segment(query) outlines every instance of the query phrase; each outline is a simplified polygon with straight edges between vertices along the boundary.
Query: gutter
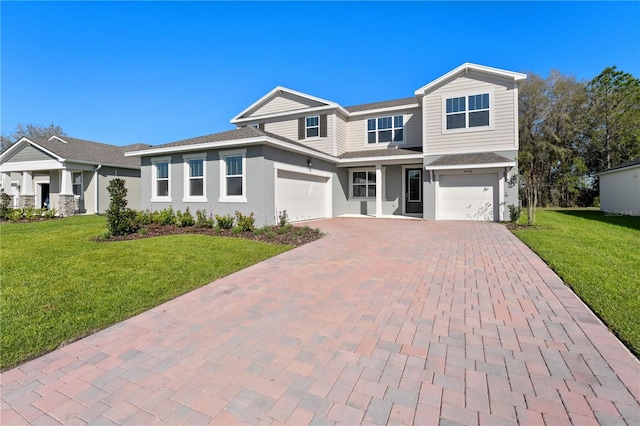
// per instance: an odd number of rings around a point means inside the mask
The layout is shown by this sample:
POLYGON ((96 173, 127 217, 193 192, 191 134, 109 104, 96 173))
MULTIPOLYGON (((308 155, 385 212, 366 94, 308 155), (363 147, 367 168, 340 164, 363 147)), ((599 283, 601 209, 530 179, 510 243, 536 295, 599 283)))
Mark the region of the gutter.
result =
POLYGON ((94 204, 95 214, 99 214, 99 175, 98 171, 102 168, 102 164, 98 164, 100 165, 97 165, 94 172, 95 182, 95 197, 94 204))

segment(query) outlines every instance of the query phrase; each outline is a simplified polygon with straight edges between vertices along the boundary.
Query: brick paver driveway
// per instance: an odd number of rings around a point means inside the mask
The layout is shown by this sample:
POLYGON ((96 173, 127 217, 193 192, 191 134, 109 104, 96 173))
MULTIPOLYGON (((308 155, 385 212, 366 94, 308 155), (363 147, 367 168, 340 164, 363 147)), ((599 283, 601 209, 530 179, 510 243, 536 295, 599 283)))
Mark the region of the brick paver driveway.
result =
POLYGON ((2 374, 2 424, 30 423, 229 424, 233 423, 342 424, 511 424, 639 424, 640 365, 543 262, 499 224, 339 218, 315 223, 329 233, 327 237, 220 280, 159 307, 2 374))

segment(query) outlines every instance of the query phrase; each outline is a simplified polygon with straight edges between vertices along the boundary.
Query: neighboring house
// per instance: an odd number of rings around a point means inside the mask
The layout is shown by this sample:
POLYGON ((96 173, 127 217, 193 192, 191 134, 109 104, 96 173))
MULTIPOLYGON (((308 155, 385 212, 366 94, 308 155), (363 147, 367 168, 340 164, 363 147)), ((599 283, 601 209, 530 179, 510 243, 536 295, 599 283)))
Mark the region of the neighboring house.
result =
POLYGON ((52 135, 49 139, 40 139, 23 137, 0 155, 0 172, 2 189, 14 197, 14 207, 45 207, 57 209, 63 217, 79 213, 102 213, 108 208, 110 198, 107 190, 108 182, 115 177, 125 178, 127 187, 129 207, 139 209, 141 197, 140 192, 140 158, 125 157, 123 152, 150 146, 146 145, 115 146, 68 137, 52 135))
POLYGON ((615 214, 635 216, 640 216, 640 159, 636 159, 598 173, 599 179, 600 210, 604 212, 615 214))
POLYGON ((517 186, 518 122, 518 82, 525 80, 527 75, 473 64, 466 63, 415 91, 411 97, 350 107, 278 86, 230 120, 238 129, 125 153, 131 157, 140 157, 142 162, 142 208, 156 210, 171 206, 175 209, 205 210, 215 214, 256 213, 257 224, 274 224, 283 210, 294 221, 346 215, 407 216, 439 220, 501 220, 508 215, 508 204, 519 205, 517 186))

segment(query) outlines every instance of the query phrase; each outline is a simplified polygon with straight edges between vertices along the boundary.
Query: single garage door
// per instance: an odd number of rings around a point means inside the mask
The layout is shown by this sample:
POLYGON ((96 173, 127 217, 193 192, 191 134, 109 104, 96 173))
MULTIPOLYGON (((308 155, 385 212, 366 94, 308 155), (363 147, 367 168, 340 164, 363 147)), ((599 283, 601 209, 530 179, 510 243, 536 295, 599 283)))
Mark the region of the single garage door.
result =
POLYGON ((290 221, 296 221, 323 218, 327 217, 329 208, 328 204, 328 177, 318 176, 282 170, 278 170, 277 174, 276 191, 276 208, 278 215, 285 209, 290 221))
POLYGON ((498 204, 496 198, 498 194, 498 174, 466 174, 464 175, 440 175, 440 220, 471 220, 490 221, 499 220, 494 207, 498 204))

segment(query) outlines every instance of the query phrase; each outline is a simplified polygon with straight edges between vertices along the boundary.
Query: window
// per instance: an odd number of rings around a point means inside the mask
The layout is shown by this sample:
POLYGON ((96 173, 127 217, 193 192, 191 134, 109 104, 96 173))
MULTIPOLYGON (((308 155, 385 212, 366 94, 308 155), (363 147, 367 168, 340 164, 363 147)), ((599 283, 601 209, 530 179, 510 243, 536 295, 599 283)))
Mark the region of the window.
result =
POLYGON ((309 117, 305 118, 305 133, 307 138, 314 137, 318 137, 320 133, 319 116, 315 116, 313 117, 309 117))
POLYGON ((490 127, 490 98, 489 93, 475 95, 447 98, 445 102, 446 130, 459 129, 464 129, 478 127, 490 127))
POLYGON ((221 160, 221 166, 220 171, 221 177, 220 181, 221 191, 220 202, 246 202, 246 150, 237 150, 233 151, 220 152, 221 160))
POLYGON ((186 155, 183 157, 185 161, 185 170, 184 174, 185 178, 184 193, 184 201, 206 201, 206 192, 205 163, 206 154, 197 154, 195 155, 186 155))
POLYGON ((72 191, 75 196, 79 196, 83 199, 83 177, 82 172, 72 172, 72 191))
POLYGON ((352 171, 352 198, 372 198, 376 197, 376 174, 375 170, 373 171, 352 171))
POLYGON ((152 201, 171 201, 170 196, 170 158, 168 157, 162 158, 152 159, 152 170, 154 182, 153 187, 152 201))
POLYGON ((397 115, 395 116, 391 116, 375 118, 371 118, 367 120, 367 143, 369 144, 394 142, 399 143, 403 142, 404 138, 403 125, 404 127, 404 119, 403 115, 397 115))

